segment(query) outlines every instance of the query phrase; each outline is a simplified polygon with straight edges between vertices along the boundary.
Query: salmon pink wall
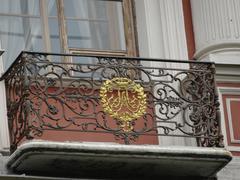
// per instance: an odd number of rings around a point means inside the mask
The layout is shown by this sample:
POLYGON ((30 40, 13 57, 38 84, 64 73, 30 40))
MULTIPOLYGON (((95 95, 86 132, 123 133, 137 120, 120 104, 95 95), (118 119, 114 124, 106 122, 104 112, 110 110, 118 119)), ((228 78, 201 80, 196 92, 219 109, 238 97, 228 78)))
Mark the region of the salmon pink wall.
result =
POLYGON ((191 8, 191 4, 190 0, 182 0, 183 8, 184 20, 186 35, 187 44, 188 52, 188 57, 189 59, 193 59, 193 58, 195 51, 195 42, 193 28, 192 17, 191 8))

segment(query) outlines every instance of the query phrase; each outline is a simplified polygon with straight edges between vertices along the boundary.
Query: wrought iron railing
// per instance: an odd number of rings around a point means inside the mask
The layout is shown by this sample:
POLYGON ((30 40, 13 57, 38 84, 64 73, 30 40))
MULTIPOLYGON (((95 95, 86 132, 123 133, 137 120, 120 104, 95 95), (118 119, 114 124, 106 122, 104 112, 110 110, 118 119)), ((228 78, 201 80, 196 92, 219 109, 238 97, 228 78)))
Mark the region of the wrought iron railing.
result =
MULTIPOLYGON (((88 56, 26 52, 22 52, 6 73, 2 77, 6 84, 8 117, 12 151, 25 140, 34 138, 53 139, 74 141, 78 140, 103 141, 111 139, 117 142, 129 144, 138 142, 141 137, 154 137, 151 141, 155 141, 158 136, 190 137, 199 146, 222 146, 222 137, 220 127, 219 106, 214 77, 215 71, 214 64, 201 62, 121 57, 88 56)), ((149 143, 145 140, 141 141, 145 144, 149 143)))

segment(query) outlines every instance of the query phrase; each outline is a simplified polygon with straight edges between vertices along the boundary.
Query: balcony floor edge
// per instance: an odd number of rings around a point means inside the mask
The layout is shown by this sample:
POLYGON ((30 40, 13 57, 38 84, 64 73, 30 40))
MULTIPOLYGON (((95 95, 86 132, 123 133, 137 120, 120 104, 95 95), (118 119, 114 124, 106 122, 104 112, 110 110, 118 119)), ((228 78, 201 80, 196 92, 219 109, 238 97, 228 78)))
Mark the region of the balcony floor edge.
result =
POLYGON ((139 177, 143 178, 167 176, 186 177, 212 177, 228 163, 232 157, 230 152, 224 149, 220 148, 183 147, 177 146, 162 147, 157 145, 124 145, 112 143, 66 142, 57 142, 33 140, 20 145, 16 151, 9 157, 7 164, 8 169, 9 169, 15 173, 22 174, 40 176, 82 178, 135 178, 139 177))

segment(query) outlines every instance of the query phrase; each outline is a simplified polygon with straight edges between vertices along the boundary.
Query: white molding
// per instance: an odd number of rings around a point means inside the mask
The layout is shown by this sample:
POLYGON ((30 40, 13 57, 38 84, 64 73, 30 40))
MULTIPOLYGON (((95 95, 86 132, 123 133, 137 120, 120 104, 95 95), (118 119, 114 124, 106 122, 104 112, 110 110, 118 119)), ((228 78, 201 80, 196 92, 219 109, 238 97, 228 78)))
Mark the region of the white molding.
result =
POLYGON ((184 20, 183 12, 182 1, 176 0, 160 0, 162 1, 157 1, 159 2, 160 12, 160 17, 162 28, 161 26, 162 30, 163 34, 162 34, 164 46, 164 58, 173 59, 188 59, 188 55, 186 39, 184 20))
MULTIPOLYGON (((1 101, 0 106, 0 150, 8 150, 10 145, 9 138, 8 124, 7 111, 6 98, 5 85, 4 81, 0 81, 0 97, 1 101)), ((0 73, 1 75, 4 71, 3 65, 2 56, 0 56, 0 73)), ((2 49, 1 52, 4 52, 2 49)))
POLYGON ((240 87, 218 87, 219 92, 222 94, 239 95, 240 95, 240 87))
POLYGON ((230 151, 240 152, 240 147, 234 146, 227 146, 226 149, 230 151))
MULTIPOLYGON (((194 57, 198 59, 203 59, 211 54, 218 54, 220 49, 223 52, 231 52, 233 48, 240 50, 240 12, 239 14, 240 0, 221 0, 217 1, 209 0, 191 0, 192 15, 193 21, 193 25, 195 37, 196 52, 194 57)), ((228 63, 233 63, 240 64, 239 60, 233 60, 234 54, 233 52, 233 56, 229 54, 228 63)), ((218 58, 214 58, 211 60, 217 63, 222 61, 218 58)), ((226 56, 224 56, 225 60, 226 62, 226 56)))
POLYGON ((201 60, 205 60, 206 58, 208 61, 212 61, 215 62, 219 64, 234 64, 239 65, 240 49, 240 42, 237 43, 239 44, 227 43, 218 44, 210 45, 201 50, 197 50, 194 55, 194 58, 201 60))
POLYGON ((229 76, 222 75, 218 75, 216 76, 217 82, 224 82, 235 83, 239 83, 240 82, 239 77, 235 76, 237 77, 229 76))
POLYGON ((223 100, 222 96, 224 92, 223 91, 225 88, 218 87, 219 101, 220 105, 219 109, 220 107, 221 121, 221 127, 222 133, 224 137, 224 139, 223 139, 225 147, 227 148, 228 144, 227 139, 227 135, 225 122, 224 109, 223 104, 223 100))
MULTIPOLYGON (((135 0, 136 10, 137 26, 138 34, 139 50, 140 56, 145 57, 155 58, 170 59, 175 59, 184 60, 188 59, 188 53, 186 39, 184 19, 183 12, 182 1, 176 0, 135 0)), ((161 145, 180 145, 185 144, 184 138, 164 137, 159 136, 159 141, 161 145)), ((147 62, 147 65, 154 67, 161 65, 162 67, 177 68, 181 68, 185 69, 188 68, 187 64, 166 63, 162 62, 162 63, 147 62)))
POLYGON ((160 0, 135 0, 136 10, 137 24, 139 47, 140 56, 145 57, 159 58, 172 59, 188 59, 188 55, 185 30, 184 19, 182 5, 182 1, 176 0, 160 0))
POLYGON ((162 31, 160 19, 160 10, 158 4, 158 0, 135 0, 136 11, 137 25, 138 36, 139 48, 139 52, 141 57, 163 58, 164 58, 162 31))
POLYGON ((208 45, 204 47, 199 49, 196 49, 196 52, 194 54, 194 58, 199 59, 203 59, 211 54, 223 53, 228 52, 233 52, 231 51, 239 52, 240 48, 240 44, 239 40, 235 42, 234 43, 234 39, 232 42, 226 42, 223 40, 222 42, 212 43, 206 44, 208 45))
POLYGON ((219 97, 220 106, 221 120, 221 128, 224 138, 224 144, 226 149, 230 151, 239 151, 240 153, 240 145, 239 147, 231 146, 228 145, 227 134, 225 122, 226 122, 225 117, 223 104, 223 100, 222 96, 225 94, 236 95, 240 95, 240 88, 230 87, 218 87, 219 97))
POLYGON ((234 134, 233 126, 232 122, 232 118, 231 103, 233 101, 239 101, 240 103, 240 98, 227 98, 226 101, 227 113, 228 119, 229 129, 230 135, 230 139, 231 143, 239 143, 240 145, 240 139, 235 139, 234 134))
MULTIPOLYGON (((182 4, 182 1, 176 0, 160 0, 135 0, 137 25, 139 48, 139 53, 141 57, 155 58, 166 59, 175 59, 184 60, 188 59, 188 53, 186 39, 184 20, 182 4)), ((178 68, 187 69, 189 64, 178 63, 152 62, 143 62, 145 63, 142 65, 154 67, 158 66, 170 68, 178 68)))

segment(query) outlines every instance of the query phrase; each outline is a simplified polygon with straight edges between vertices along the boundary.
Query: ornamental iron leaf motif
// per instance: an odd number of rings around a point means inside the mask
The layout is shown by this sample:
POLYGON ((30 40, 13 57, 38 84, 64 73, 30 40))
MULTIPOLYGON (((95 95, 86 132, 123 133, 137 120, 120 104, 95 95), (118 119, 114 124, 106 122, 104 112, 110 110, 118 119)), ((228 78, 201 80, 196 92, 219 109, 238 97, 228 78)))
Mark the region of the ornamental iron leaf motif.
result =
POLYGON ((146 111, 146 94, 144 93, 144 89, 141 85, 136 83, 128 78, 124 78, 118 77, 119 78, 114 78, 110 80, 105 81, 100 89, 100 95, 102 106, 105 112, 111 116, 111 117, 116 119, 120 122, 120 126, 123 131, 125 132, 129 132, 133 130, 132 121, 142 116, 146 111))

